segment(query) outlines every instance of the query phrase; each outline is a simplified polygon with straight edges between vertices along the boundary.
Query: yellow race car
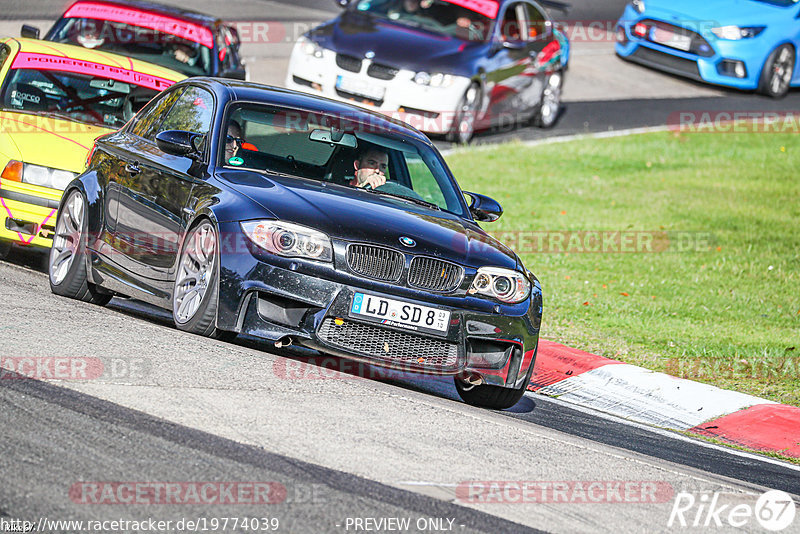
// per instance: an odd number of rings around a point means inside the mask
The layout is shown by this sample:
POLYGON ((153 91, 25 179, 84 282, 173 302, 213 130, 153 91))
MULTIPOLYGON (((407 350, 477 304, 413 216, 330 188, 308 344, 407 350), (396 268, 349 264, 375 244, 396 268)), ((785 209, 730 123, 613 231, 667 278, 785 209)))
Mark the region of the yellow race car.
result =
POLYGON ((70 45, 20 38, 4 38, 0 43, 0 258, 7 253, 12 243, 51 248, 58 204, 65 186, 85 168, 88 155, 97 137, 117 130, 158 93, 187 76, 165 68, 130 58, 70 45))

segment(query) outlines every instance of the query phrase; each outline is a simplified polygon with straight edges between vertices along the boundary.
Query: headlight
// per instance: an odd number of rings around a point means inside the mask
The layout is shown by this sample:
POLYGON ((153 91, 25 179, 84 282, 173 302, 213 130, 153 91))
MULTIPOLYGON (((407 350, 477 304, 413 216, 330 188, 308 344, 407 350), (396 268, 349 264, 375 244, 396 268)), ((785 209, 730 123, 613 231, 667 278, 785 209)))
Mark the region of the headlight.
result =
POLYGON ((302 36, 298 40, 297 45, 302 52, 306 55, 313 56, 317 58, 323 58, 323 48, 314 41, 306 37, 302 36))
POLYGON ((721 39, 728 40, 736 40, 752 38, 760 34, 765 28, 764 26, 745 27, 741 27, 733 25, 718 27, 711 30, 714 35, 721 39))
POLYGON ((453 84, 455 77, 449 74, 437 73, 432 74, 424 71, 420 71, 414 77, 415 83, 432 87, 448 87, 453 84))
POLYGON ((644 13, 645 9, 645 4, 644 0, 632 0, 631 5, 635 11, 640 14, 644 13))
POLYGON ((298 257, 329 262, 333 259, 332 245, 330 239, 326 234, 307 227, 280 221, 264 220, 266 221, 252 221, 240 223, 241 228, 251 241, 260 247, 274 254, 289 257, 298 257))
POLYGON ((76 177, 75 173, 69 171, 56 169, 12 160, 6 165, 1 177, 11 180, 54 189, 62 190, 76 177))
POLYGON ((496 267, 481 267, 477 272, 469 292, 475 295, 475 293, 492 297, 506 303, 516 304, 523 301, 529 297, 531 288, 530 283, 523 273, 513 270, 496 267))

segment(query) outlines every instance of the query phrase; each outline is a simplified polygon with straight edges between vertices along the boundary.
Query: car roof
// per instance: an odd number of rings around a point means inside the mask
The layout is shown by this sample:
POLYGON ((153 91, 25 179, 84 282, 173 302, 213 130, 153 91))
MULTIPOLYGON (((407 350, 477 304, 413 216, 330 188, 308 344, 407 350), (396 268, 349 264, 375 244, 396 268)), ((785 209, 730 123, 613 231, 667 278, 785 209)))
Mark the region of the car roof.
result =
POLYGON ((4 43, 11 41, 17 43, 21 52, 67 57, 74 60, 85 61, 112 67, 118 67, 153 76, 164 78, 175 82, 185 79, 186 75, 164 67, 147 62, 108 52, 94 50, 74 45, 42 41, 37 39, 19 38, 8 38, 0 41, 4 43))
POLYGON ((371 129, 408 136, 429 145, 430 141, 425 135, 406 123, 354 105, 297 91, 251 82, 218 78, 199 77, 188 79, 187 83, 201 83, 219 95, 224 95, 223 100, 255 102, 302 110, 325 115, 343 116, 350 121, 368 124, 371 129))
MULTIPOLYGON (((222 22, 220 18, 175 6, 166 5, 160 3, 143 0, 77 0, 70 6, 81 3, 96 3, 135 8, 142 10, 164 15, 168 15, 205 26, 210 27, 214 26, 222 22)), ((65 13, 70 9, 68 8, 65 13)))

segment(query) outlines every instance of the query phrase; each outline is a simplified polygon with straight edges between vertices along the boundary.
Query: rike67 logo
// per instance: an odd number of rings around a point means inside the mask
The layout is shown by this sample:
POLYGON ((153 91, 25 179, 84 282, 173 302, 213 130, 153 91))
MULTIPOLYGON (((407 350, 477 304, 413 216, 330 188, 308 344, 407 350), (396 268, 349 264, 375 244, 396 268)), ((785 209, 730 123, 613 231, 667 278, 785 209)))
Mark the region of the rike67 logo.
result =
POLYGON ((796 506, 791 496, 783 491, 771 490, 761 495, 754 505, 735 501, 736 497, 729 494, 724 495, 718 492, 711 494, 703 494, 698 497, 692 493, 680 492, 676 495, 668 522, 667 527, 697 528, 732 527, 750 531, 757 526, 772 532, 782 531, 794 523, 796 512, 796 506))

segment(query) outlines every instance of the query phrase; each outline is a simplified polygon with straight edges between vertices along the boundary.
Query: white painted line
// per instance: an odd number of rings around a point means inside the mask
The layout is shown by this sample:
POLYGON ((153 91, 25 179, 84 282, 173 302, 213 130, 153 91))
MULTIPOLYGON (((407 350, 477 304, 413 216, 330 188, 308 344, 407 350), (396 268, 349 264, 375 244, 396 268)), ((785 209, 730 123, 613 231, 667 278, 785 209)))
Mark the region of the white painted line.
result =
MULTIPOLYGON (((632 135, 662 132, 669 131, 669 126, 665 126, 648 127, 618 130, 611 130, 604 132, 558 136, 519 142, 514 142, 514 144, 530 147, 563 143, 574 141, 593 139, 601 139, 621 137, 632 135)), ((498 148, 510 143, 510 142, 489 144, 471 145, 464 147, 459 146, 441 151, 442 156, 457 155, 461 152, 468 152, 483 151, 498 148)))
POLYGON ((639 422, 679 430, 687 430, 706 421, 735 412, 756 404, 777 404, 771 401, 749 395, 656 372, 628 364, 613 364, 600 367, 566 379, 541 389, 539 393, 639 422))

